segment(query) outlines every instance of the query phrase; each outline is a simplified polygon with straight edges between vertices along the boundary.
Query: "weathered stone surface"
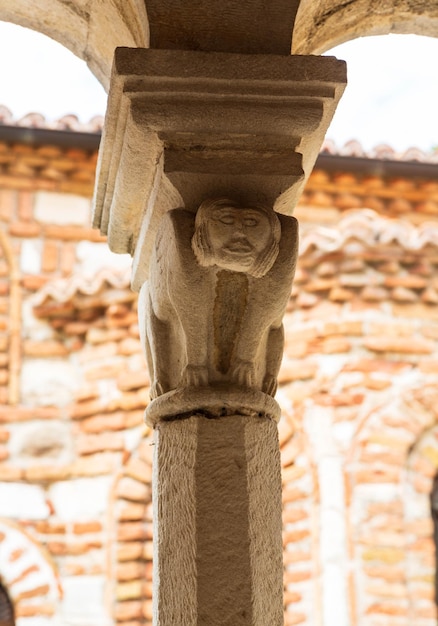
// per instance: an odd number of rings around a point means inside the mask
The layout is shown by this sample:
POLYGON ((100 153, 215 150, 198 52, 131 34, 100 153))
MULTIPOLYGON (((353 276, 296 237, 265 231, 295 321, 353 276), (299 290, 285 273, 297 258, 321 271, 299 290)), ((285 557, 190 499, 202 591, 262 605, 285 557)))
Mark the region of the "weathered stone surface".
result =
POLYGON ((195 11, 191 2, 184 2, 148 0, 147 7, 150 29, 150 44, 152 48, 230 52, 250 54, 290 54, 293 28, 295 17, 299 4, 299 0, 276 0, 267 5, 261 0, 223 0, 220 5, 205 0, 197 3, 195 11))
MULTIPOLYGON (((162 220, 152 261, 150 279, 142 289, 139 302, 140 329, 152 380, 151 397, 155 399, 166 394, 188 390, 193 402, 193 388, 217 387, 218 402, 217 413, 223 415, 226 390, 223 385, 233 386, 238 390, 254 390, 273 396, 276 390, 276 379, 281 362, 283 347, 282 315, 288 300, 294 271, 297 247, 297 224, 295 218, 279 216, 270 208, 239 206, 227 199, 203 202, 195 217, 190 212, 180 209, 168 213, 162 220), (272 296, 266 301, 267 289, 272 296)), ((192 408, 179 401, 174 408, 181 414, 192 408)), ((228 413, 238 409, 229 402, 228 413)), ((147 412, 153 411, 153 402, 147 412)), ((216 411, 211 404, 209 412, 216 411)), ((246 404, 242 395, 241 404, 246 404)))
POLYGON ((107 234, 111 250, 134 254, 135 275, 134 284, 138 289, 147 277, 147 265, 159 221, 166 210, 184 205, 193 211, 206 197, 226 195, 232 189, 247 204, 262 202, 273 204, 282 192, 288 191, 275 208, 290 214, 306 177, 310 172, 325 131, 345 84, 345 69, 342 63, 330 58, 232 55, 182 51, 118 49, 116 53, 105 131, 101 149, 95 200, 94 224, 107 234), (126 141, 115 135, 121 127, 125 128, 126 141), (208 100, 208 116, 203 113, 208 100), (275 119, 271 114, 273 105, 276 111, 275 119), (300 144, 300 152, 293 151, 300 144))
POLYGON ((155 470, 158 474, 154 494, 156 529, 154 562, 155 574, 161 582, 156 592, 154 613, 163 625, 208 623, 259 624, 280 625, 283 621, 281 568, 281 510, 280 467, 276 426, 271 420, 236 415, 215 420, 197 417, 159 424, 155 455, 155 470), (171 521, 176 516, 182 523, 177 534, 171 521), (256 587, 258 594, 250 593, 256 587), (171 471, 177 466, 178 472, 171 471))
POLYGON ((435 5, 431 5, 427 0, 419 0, 414 3, 407 2, 395 3, 391 0, 382 0, 377 12, 370 0, 363 1, 355 0, 346 3, 340 0, 323 0, 315 4, 310 0, 301 0, 299 10, 296 18, 292 50, 296 54, 319 54, 339 44, 354 38, 369 35, 381 35, 391 33, 414 33, 429 36, 436 36, 438 25, 438 14, 435 5))

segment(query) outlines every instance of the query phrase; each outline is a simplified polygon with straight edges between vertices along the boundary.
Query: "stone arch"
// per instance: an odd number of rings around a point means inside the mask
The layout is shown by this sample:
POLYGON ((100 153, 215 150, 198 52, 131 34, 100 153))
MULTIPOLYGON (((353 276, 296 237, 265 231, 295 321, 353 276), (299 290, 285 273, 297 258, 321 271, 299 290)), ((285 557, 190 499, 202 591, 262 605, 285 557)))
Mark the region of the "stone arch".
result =
MULTIPOLYGON (((421 600, 427 609, 416 601, 418 585, 414 583, 419 571, 411 563, 419 547, 429 550, 431 545, 431 521, 429 500, 435 468, 426 458, 431 449, 424 442, 425 434, 435 427, 436 416, 429 406, 433 397, 438 398, 435 386, 426 384, 406 390, 400 397, 387 397, 385 402, 371 410, 359 423, 345 465, 348 526, 351 530, 350 543, 350 560, 353 574, 351 584, 352 625, 371 626, 379 620, 394 618, 404 623, 428 626, 436 617, 430 601, 430 584, 421 600), (415 517, 419 513, 422 519, 416 532, 412 513, 415 517), (422 501, 422 507, 417 510, 418 496, 422 501), (426 474, 418 477, 415 472, 426 474)), ((426 568, 422 575, 430 573, 426 568)), ((438 465, 438 445, 436 455, 438 465)))
POLYGON ((342 2, 338 0, 325 0, 316 3, 311 0, 301 0, 295 23, 293 46, 293 54, 320 54, 342 43, 359 37, 392 33, 405 34, 414 34, 434 37, 438 37, 438 8, 426 0, 419 0, 414 3, 407 0, 381 0, 377 2, 370 0, 355 0, 348 2, 342 2))
POLYGON ((15 405, 19 400, 19 380, 21 361, 21 300, 20 273, 15 255, 10 240, 1 228, 0 231, 0 319, 3 315, 4 334, 0 341, 0 402, 15 405))
POLYGON ((30 3, 26 0, 0 0, 0 20, 11 22, 40 32, 59 42, 80 58, 86 61, 90 69, 106 88, 108 88, 114 50, 116 46, 147 47, 149 42, 148 23, 144 3, 140 0, 132 0, 128 2, 121 0, 88 3, 81 0, 66 2, 62 0, 42 0, 37 3, 30 3))
POLYGON ((62 591, 58 575, 50 557, 40 545, 16 524, 4 519, 0 519, 0 581, 7 591, 13 605, 17 626, 20 624, 20 618, 37 617, 42 621, 37 622, 49 625, 56 612, 58 602, 62 595, 62 591))

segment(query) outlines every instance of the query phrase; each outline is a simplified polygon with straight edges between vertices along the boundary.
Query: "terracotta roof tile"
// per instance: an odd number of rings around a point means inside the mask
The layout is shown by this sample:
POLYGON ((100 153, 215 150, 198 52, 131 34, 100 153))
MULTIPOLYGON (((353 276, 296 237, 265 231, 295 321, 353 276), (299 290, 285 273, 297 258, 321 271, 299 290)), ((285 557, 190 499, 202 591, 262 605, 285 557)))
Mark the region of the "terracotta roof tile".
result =
POLYGON ((67 114, 56 120, 52 121, 48 121, 41 113, 35 112, 31 112, 20 118, 15 118, 9 108, 0 104, 0 125, 33 128, 64 131, 69 130, 74 132, 91 133, 101 133, 104 121, 104 117, 100 115, 93 116, 89 121, 84 123, 80 122, 77 116, 73 114, 67 114))
POLYGON ((325 154, 350 157, 402 161, 408 162, 411 161, 417 161, 427 163, 438 163, 438 149, 430 152, 423 151, 418 148, 413 147, 401 152, 397 152, 394 148, 387 144, 379 144, 369 151, 364 149, 359 141, 354 139, 347 141, 344 145, 339 147, 333 139, 327 138, 324 142, 321 149, 321 153, 325 154))
POLYGON ((333 227, 317 227, 310 229, 302 235, 300 246, 301 256, 313 248, 323 252, 331 252, 343 249, 349 240, 354 240, 367 247, 396 243, 404 250, 418 251, 429 245, 438 248, 438 223, 433 221, 424 222, 418 226, 413 225, 405 220, 384 218, 371 209, 359 209, 345 212, 338 224, 333 227))
MULTIPOLYGON (((288 308, 290 312, 296 307, 314 312, 322 305, 359 307, 378 306, 384 302, 392 302, 394 306, 406 307, 414 303, 422 303, 424 307, 437 305, 438 299, 438 282, 435 269, 438 264, 438 222, 424 222, 416 227, 405 220, 385 218, 368 209, 348 211, 333 227, 313 225, 303 229, 297 275, 288 308)), ((121 317, 123 325, 135 323, 135 312, 130 309, 135 296, 129 289, 130 272, 107 268, 90 277, 75 275, 69 278, 50 281, 42 286, 34 297, 33 303, 40 316, 59 317, 61 327, 68 321, 88 321, 85 309, 90 309, 93 316, 99 309, 107 309, 108 326, 116 328, 121 317), (86 316, 73 314, 74 307, 86 316), (72 311, 63 310, 68 305, 72 311), (72 314, 69 319, 64 316, 68 313, 72 314), (117 306, 108 308, 112 303, 117 306)))
POLYGON ((36 294, 33 302, 34 306, 38 306, 49 300, 62 303, 68 302, 72 298, 77 295, 95 295, 103 288, 108 286, 118 289, 128 289, 130 282, 130 270, 120 272, 110 269, 105 269, 100 271, 91 277, 87 277, 80 275, 74 275, 68 278, 55 280, 48 283, 36 294))
MULTIPOLYGON (((344 145, 339 147, 332 139, 326 138, 321 149, 321 154, 327 154, 350 157, 402 161, 416 161, 428 163, 438 163, 438 149, 428 153, 416 147, 412 147, 402 152, 398 152, 388 144, 379 144, 370 151, 366 151, 358 140, 354 139, 347 141, 344 145)), ((102 133, 104 117, 100 115, 93 116, 88 122, 82 123, 75 114, 67 114, 54 121, 48 121, 41 113, 31 112, 20 118, 16 118, 8 107, 0 104, 0 125, 57 130, 70 130, 76 132, 102 133)))

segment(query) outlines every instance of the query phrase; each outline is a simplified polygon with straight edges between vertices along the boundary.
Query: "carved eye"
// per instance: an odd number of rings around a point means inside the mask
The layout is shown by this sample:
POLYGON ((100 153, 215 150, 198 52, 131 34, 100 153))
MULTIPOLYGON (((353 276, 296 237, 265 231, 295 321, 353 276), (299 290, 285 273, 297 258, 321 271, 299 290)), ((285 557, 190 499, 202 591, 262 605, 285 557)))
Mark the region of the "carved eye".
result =
POLYGON ((220 222, 226 225, 233 225, 235 222, 235 217, 230 214, 220 215, 219 220, 220 222))
POLYGON ((244 225, 249 227, 253 227, 258 225, 258 223, 259 223, 257 219, 253 217, 248 217, 244 219, 244 225))

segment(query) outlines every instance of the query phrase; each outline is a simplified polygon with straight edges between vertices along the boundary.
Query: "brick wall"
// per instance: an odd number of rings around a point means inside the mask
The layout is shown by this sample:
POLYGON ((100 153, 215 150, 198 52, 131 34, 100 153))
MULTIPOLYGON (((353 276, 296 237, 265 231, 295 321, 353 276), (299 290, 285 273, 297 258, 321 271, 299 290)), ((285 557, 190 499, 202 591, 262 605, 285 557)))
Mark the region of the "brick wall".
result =
MULTIPOLYGON (((300 261, 285 320, 286 341, 278 398, 284 412, 279 427, 283 474, 285 570, 285 625, 315 626, 436 626, 433 592, 435 562, 429 496, 438 461, 437 421, 438 325, 438 229, 431 218, 391 220, 369 211, 340 211, 331 196, 318 206, 314 194, 310 205, 299 208, 303 217, 300 261)), ((90 201, 84 196, 61 194, 62 189, 11 183, 11 190, 0 189, 0 572, 15 604, 18 626, 61 624, 145 626, 151 619, 152 543, 151 476, 152 434, 143 424, 143 412, 149 396, 149 380, 141 351, 136 313, 136 296, 128 289, 127 259, 109 254, 105 241, 89 228, 90 201)), ((340 179, 335 190, 343 197, 340 179)))

